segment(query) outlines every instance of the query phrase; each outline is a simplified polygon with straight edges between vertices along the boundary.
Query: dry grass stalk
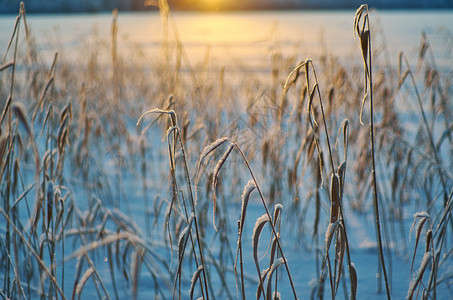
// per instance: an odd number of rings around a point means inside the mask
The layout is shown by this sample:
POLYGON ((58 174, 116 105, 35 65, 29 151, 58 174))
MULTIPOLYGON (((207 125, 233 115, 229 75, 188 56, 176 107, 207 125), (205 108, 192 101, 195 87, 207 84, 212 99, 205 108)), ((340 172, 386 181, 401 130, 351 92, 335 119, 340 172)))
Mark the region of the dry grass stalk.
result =
POLYGON ((372 174, 373 184, 373 197, 377 235, 379 250, 379 256, 384 278, 386 288, 387 298, 391 300, 391 293, 385 264, 381 234, 378 197, 376 173, 375 153, 374 134, 373 107, 373 91, 372 68, 372 54, 369 17, 368 6, 366 5, 360 6, 355 15, 354 24, 354 34, 359 38, 359 46, 362 51, 364 66, 365 83, 364 86, 364 97, 362 101, 362 107, 360 116, 360 120, 362 124, 362 114, 366 99, 367 99, 369 93, 370 107, 370 121, 371 155, 372 174))

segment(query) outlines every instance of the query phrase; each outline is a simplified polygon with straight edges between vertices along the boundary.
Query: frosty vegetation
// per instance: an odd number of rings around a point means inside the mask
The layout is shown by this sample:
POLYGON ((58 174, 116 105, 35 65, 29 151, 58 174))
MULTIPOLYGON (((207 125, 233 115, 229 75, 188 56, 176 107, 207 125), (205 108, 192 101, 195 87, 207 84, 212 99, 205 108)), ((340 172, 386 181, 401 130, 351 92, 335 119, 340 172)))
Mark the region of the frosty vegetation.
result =
MULTIPOLYGON (((34 37, 22 2, 0 64, 0 171, 0 297, 4 299, 65 299, 88 298, 111 299, 227 299, 350 299, 376 298, 441 299, 452 298, 453 208, 453 84, 451 67, 439 69, 428 36, 423 33, 415 55, 396 53, 398 65, 390 65, 384 57, 385 45, 380 40, 366 4, 351 12, 351 40, 357 40, 357 57, 341 61, 335 52, 308 59, 272 52, 269 73, 237 72, 230 76, 225 66, 219 68, 207 57, 202 63, 191 65, 165 2, 158 1, 165 35, 161 55, 150 62, 138 53, 122 53, 117 47, 117 10, 113 13, 111 35, 102 43, 89 44, 80 60, 65 59, 64 53, 56 53, 50 61, 39 55, 39 39, 34 37), (96 59, 101 52, 106 60, 96 59)), ((452 33, 441 31, 444 45, 453 45, 452 33)), ((243 67, 232 62, 227 68, 241 71, 243 67)), ((451 47, 446 46, 443 56, 452 57, 451 47)))

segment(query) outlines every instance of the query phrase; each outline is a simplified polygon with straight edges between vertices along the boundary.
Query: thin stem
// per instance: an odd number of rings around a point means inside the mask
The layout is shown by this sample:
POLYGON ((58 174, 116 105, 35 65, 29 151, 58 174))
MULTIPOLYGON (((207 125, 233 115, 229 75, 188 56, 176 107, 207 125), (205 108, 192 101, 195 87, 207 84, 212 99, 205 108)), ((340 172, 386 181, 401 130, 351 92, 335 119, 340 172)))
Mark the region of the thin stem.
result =
MULTIPOLYGON (((245 294, 245 287, 244 278, 243 261, 242 246, 242 242, 240 238, 238 241, 238 245, 240 258, 240 262, 241 280, 241 287, 242 299, 244 300, 246 299, 245 294)), ((242 233, 242 229, 239 227, 241 226, 240 221, 238 221, 238 225, 240 232, 241 235, 242 233)))
POLYGON ((364 22, 366 22, 370 34, 368 40, 368 48, 369 53, 368 58, 369 63, 368 74, 370 93, 369 92, 370 102, 370 129, 371 145, 372 167, 373 189, 373 199, 378 242, 379 248, 379 255, 380 259, 386 287, 387 298, 391 300, 390 290, 384 257, 382 240, 381 233, 379 213, 379 208, 376 173, 375 154, 374 130, 373 109, 373 92, 372 69, 371 32, 368 15, 368 7, 364 22))

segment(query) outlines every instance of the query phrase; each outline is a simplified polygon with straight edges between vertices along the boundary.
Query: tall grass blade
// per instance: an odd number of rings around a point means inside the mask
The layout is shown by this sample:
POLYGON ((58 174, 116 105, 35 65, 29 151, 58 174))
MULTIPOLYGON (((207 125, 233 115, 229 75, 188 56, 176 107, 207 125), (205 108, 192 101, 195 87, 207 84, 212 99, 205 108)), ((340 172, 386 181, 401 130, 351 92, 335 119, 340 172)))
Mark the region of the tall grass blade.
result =
MULTIPOLYGON (((261 275, 261 273, 258 256, 258 245, 261 233, 263 229, 267 222, 270 222, 269 216, 265 214, 263 215, 257 219, 253 230, 252 240, 253 252, 253 257, 257 271, 259 278, 259 282, 261 287, 263 288, 264 286, 263 279, 261 275)), ((264 294, 264 288, 261 292, 264 294)))

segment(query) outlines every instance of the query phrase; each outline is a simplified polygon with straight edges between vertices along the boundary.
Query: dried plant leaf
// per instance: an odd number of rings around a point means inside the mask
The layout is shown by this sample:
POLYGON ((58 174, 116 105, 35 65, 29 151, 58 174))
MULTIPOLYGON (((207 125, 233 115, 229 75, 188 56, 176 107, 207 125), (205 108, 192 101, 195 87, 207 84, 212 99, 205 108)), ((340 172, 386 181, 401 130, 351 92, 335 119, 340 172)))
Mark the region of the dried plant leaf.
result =
POLYGON ((200 275, 203 269, 203 265, 200 265, 194 273, 191 280, 191 285, 189 290, 190 298, 191 299, 193 299, 194 289, 195 286, 197 281, 200 277, 200 275))
POLYGON ((330 247, 331 243, 331 242, 337 227, 338 223, 339 222, 333 222, 335 223, 330 223, 327 229, 325 239, 326 251, 327 253, 330 247))
POLYGON ((240 225, 239 234, 242 235, 242 231, 245 221, 246 213, 248 204, 250 197, 251 194, 256 187, 255 181, 253 180, 249 180, 247 184, 244 188, 241 198, 242 205, 241 208, 241 212, 240 225))
POLYGON ((144 250, 142 247, 138 246, 132 254, 131 261, 131 271, 130 269, 132 284, 132 293, 133 299, 137 299, 138 289, 138 284, 140 272, 140 268, 143 260, 144 250))
POLYGON ((253 232, 252 241, 253 253, 253 257, 259 277, 260 285, 263 286, 263 279, 261 275, 258 256, 258 245, 260 237, 260 235, 263 229, 267 222, 271 222, 267 214, 265 214, 260 217, 257 220, 254 227, 253 232))
POLYGON ((285 263, 285 261, 282 257, 278 257, 280 258, 275 259, 271 266, 267 275, 268 279, 267 286, 267 295, 266 299, 269 300, 271 300, 272 290, 271 285, 272 287, 272 276, 275 270, 281 265, 285 263))
POLYGON ((170 115, 170 117, 173 123, 173 127, 174 126, 177 124, 177 120, 175 111, 173 110, 166 110, 155 108, 156 109, 152 109, 142 114, 138 120, 136 124, 137 128, 139 126, 143 119, 145 115, 154 113, 159 114, 166 114, 170 115))
POLYGON ((8 62, 10 63, 4 63, 4 64, 0 66, 0 72, 5 70, 15 65, 14 64, 13 62, 12 62, 8 62))
POLYGON ((273 237, 275 238, 273 239, 270 253, 270 264, 269 266, 271 267, 274 260, 275 260, 277 249, 277 244, 278 240, 280 237, 278 233, 277 232, 277 237, 273 237))
POLYGON ((345 163, 347 161, 348 143, 349 122, 349 120, 348 119, 344 119, 339 129, 343 131, 343 147, 344 155, 343 159, 345 163))
POLYGON ((39 154, 32 129, 27 120, 25 112, 26 110, 22 103, 16 102, 12 105, 12 110, 16 115, 25 128, 26 131, 29 136, 31 145, 35 156, 36 172, 39 172, 40 164, 39 154))
POLYGON ((279 203, 274 206, 274 217, 273 215, 274 226, 276 225, 279 218, 283 209, 283 205, 279 203))
POLYGON ((425 271, 431 258, 431 253, 426 251, 423 257, 419 268, 417 272, 415 273, 413 278, 409 286, 408 293, 406 299, 411 300, 415 291, 415 290, 422 279, 425 271))
POLYGON ((81 276, 84 262, 84 258, 83 257, 79 257, 77 260, 75 276, 74 280, 74 284, 72 296, 72 299, 74 299, 76 294, 80 276, 81 276))
POLYGON ((262 230, 266 224, 266 223, 270 221, 270 220, 267 214, 265 214, 260 217, 257 220, 254 227, 253 232, 252 238, 253 244, 252 242, 253 250, 253 254, 254 260, 258 267, 258 262, 259 262, 257 253, 258 251, 258 244, 262 230))
POLYGON ((339 286, 342 272, 343 268, 344 259, 345 251, 346 247, 345 234, 344 228, 341 223, 340 223, 338 239, 336 245, 336 264, 338 264, 338 266, 335 271, 336 271, 335 294, 337 293, 339 286))
POLYGON ((428 252, 431 246, 432 240, 433 242, 433 233, 431 229, 429 229, 426 235, 426 243, 425 252, 428 252))
MULTIPOLYGON (((310 94, 308 105, 309 119, 312 124, 312 127, 318 127, 318 124, 314 115, 313 110, 314 112, 313 103, 315 93, 319 87, 318 88, 318 83, 316 82, 311 91, 310 94)), ((308 83, 307 84, 308 86, 308 83)))
POLYGON ((346 166, 346 161, 343 161, 337 169, 337 173, 339 178, 340 196, 340 199, 342 199, 344 185, 345 181, 344 182, 345 178, 346 166))
MULTIPOLYGON (((261 294, 262 292, 264 297, 265 297, 264 288, 264 280, 260 280, 257 289, 256 294, 256 298, 257 300, 261 298, 261 294)), ((266 278, 270 270, 270 268, 267 268, 263 270, 261 275, 260 278, 266 278)))
POLYGON ((369 30, 365 30, 360 33, 361 50, 362 50, 363 59, 366 65, 367 65, 368 49, 369 40, 370 34, 369 30))
POLYGON ((413 256, 410 270, 412 271, 415 258, 420 238, 423 228, 424 225, 429 216, 426 212, 419 212, 414 215, 414 221, 411 227, 410 232, 411 233, 415 226, 415 224, 417 224, 416 229, 416 241, 415 243, 413 256))
POLYGON ((247 184, 244 188, 241 198, 242 202, 241 211, 241 216, 239 221, 238 236, 238 245, 235 262, 235 270, 236 268, 239 254, 240 248, 242 241, 242 236, 248 204, 250 196, 253 191, 256 187, 254 180, 249 180, 247 184))
POLYGON ((48 78, 48 80, 42 92, 38 102, 35 110, 32 117, 32 121, 34 122, 37 116, 38 112, 42 112, 43 108, 43 104, 45 96, 47 93, 49 89, 54 82, 54 76, 50 76, 50 78, 48 78))
POLYGON ((91 267, 87 269, 81 278, 79 283, 77 285, 75 290, 75 294, 78 295, 79 300, 80 299, 81 293, 87 281, 91 276, 94 272, 94 268, 92 267, 91 267))
POLYGON ((216 140, 204 148, 202 152, 199 157, 197 166, 198 165, 199 166, 204 159, 213 151, 219 147, 226 142, 230 141, 231 140, 227 137, 223 137, 216 140))
POLYGON ((291 85, 296 81, 299 76, 300 69, 303 67, 306 67, 307 61, 305 61, 297 66, 297 67, 293 69, 287 77, 286 81, 283 88, 285 90, 289 89, 290 85, 291 85), (296 74, 293 80, 292 78, 294 73, 296 74))
POLYGON ((185 249, 185 245, 187 241, 188 236, 191 229, 190 229, 192 225, 194 219, 194 215, 192 212, 187 223, 187 225, 181 232, 179 236, 178 243, 178 253, 181 261, 185 249))
POLYGON ((214 170, 214 174, 212 182, 213 203, 213 225, 216 232, 217 228, 215 223, 216 207, 216 202, 217 204, 216 197, 216 193, 215 189, 217 185, 218 176, 221 169, 226 160, 234 148, 235 144, 231 144, 218 161, 216 165, 214 170))
POLYGON ((331 204, 330 217, 330 221, 331 223, 335 223, 338 219, 339 214, 340 198, 340 191, 339 178, 337 174, 333 173, 332 172, 331 179, 331 187, 330 192, 331 204))
POLYGON ((12 99, 11 94, 7 99, 6 103, 4 107, 0 121, 0 125, 3 124, 4 121, 8 111, 11 105, 12 99))
POLYGON ((356 271, 354 263, 351 263, 350 267, 351 281, 351 285, 352 299, 356 299, 357 289, 357 271, 356 271))

